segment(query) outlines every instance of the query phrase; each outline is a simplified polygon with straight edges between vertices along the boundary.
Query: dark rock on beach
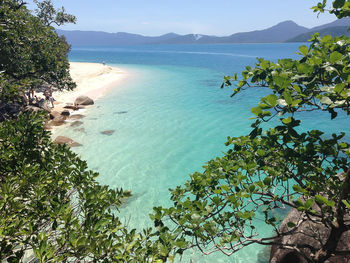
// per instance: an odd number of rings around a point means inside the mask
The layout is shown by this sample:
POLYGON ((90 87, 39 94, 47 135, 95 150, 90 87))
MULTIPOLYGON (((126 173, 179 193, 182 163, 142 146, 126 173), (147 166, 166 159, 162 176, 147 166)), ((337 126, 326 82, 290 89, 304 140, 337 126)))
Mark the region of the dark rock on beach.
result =
POLYGON ((77 97, 74 103, 76 105, 93 105, 94 103, 94 101, 90 98, 87 96, 80 96, 78 97, 77 97))
POLYGON ((116 131, 114 130, 105 130, 107 131, 102 131, 101 134, 107 135, 111 135, 116 131))
POLYGON ((67 110, 63 110, 61 113, 61 115, 65 116, 69 116, 70 114, 71 113, 67 110))
POLYGON ((55 144, 66 144, 67 146, 74 147, 82 146, 82 144, 76 142, 70 138, 68 137, 62 136, 58 136, 54 141, 55 144))

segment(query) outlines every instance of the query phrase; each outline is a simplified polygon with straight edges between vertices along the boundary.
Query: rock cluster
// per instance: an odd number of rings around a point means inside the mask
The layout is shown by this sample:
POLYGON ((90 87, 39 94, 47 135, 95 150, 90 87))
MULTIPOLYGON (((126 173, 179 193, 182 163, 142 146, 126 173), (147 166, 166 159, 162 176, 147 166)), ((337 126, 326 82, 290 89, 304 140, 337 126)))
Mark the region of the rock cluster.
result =
POLYGON ((77 120, 85 117, 84 115, 80 114, 73 114, 74 111, 77 111, 86 107, 82 105, 93 105, 94 101, 90 98, 86 96, 80 96, 76 98, 74 105, 70 103, 69 103, 64 106, 59 110, 56 109, 50 112, 50 120, 47 124, 45 128, 50 129, 50 126, 59 126, 63 125, 68 118, 73 120, 77 120))

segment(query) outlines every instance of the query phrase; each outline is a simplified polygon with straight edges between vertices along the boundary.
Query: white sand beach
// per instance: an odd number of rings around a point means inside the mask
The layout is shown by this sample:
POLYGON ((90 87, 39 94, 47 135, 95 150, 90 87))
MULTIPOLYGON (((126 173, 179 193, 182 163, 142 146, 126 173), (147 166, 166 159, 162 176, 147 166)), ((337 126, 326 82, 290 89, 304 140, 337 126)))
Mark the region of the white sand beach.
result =
POLYGON ((127 74, 126 72, 118 68, 105 65, 98 63, 92 63, 70 62, 70 73, 73 80, 78 86, 72 91, 54 92, 54 97, 57 102, 62 103, 74 103, 75 98, 81 95, 85 95, 95 100, 104 95, 105 95, 108 90, 109 89, 114 87, 120 82, 124 79, 127 74))

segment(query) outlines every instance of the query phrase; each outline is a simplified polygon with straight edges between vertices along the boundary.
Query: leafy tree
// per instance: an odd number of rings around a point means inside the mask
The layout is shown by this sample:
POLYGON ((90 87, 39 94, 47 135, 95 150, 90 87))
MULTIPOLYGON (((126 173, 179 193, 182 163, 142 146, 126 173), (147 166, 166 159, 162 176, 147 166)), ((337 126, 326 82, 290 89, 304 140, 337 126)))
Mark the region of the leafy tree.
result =
MULTIPOLYGON (((51 143, 50 132, 44 131, 43 124, 44 115, 22 113, 17 118, 0 122, 0 262, 24 262, 29 255, 29 262, 96 262, 162 262, 167 256, 162 244, 152 241, 153 231, 149 229, 138 232, 121 223, 118 217, 118 210, 124 199, 130 196, 130 192, 119 189, 114 190, 99 184, 96 180, 98 174, 87 169, 87 164, 83 161, 66 146, 51 143)), ((42 83, 52 84, 61 89, 71 89, 75 86, 69 75, 69 66, 67 56, 69 48, 62 38, 58 37, 53 28, 49 26, 52 22, 57 24, 74 19, 61 11, 53 11, 50 0, 39 3, 38 16, 31 15, 24 2, 16 0, 0 0, 0 103, 18 100, 19 92, 25 88, 42 83)))
POLYGON ((95 180, 98 174, 87 169, 87 163, 81 159, 66 146, 60 145, 55 145, 51 142, 50 133, 43 129, 42 120, 43 116, 22 114, 17 119, 0 123, 0 261, 15 262, 22 262, 25 252, 32 252, 35 257, 29 262, 34 262, 35 258, 42 262, 155 262, 157 258, 157 247, 151 240, 152 233, 150 229, 144 230, 142 234, 127 228, 117 217, 118 208, 130 194, 120 189, 114 190, 99 184, 95 180))
POLYGON ((15 0, 0 0, 0 82, 1 86, 0 95, 0 99, 5 100, 12 98, 16 98, 19 92, 31 87, 32 88, 44 83, 51 85, 59 89, 73 89, 75 86, 69 74, 69 62, 67 57, 70 47, 63 38, 58 36, 53 28, 47 25, 53 23, 60 24, 64 22, 75 22, 75 17, 67 14, 62 10, 56 12, 49 0, 42 3, 38 3, 39 7, 37 11, 39 16, 32 15, 23 1, 15 0))
MULTIPOLYGON (((300 46, 299 60, 281 59, 276 62, 259 59, 254 68, 247 66, 240 76, 225 77, 224 87, 236 83, 233 96, 249 88, 270 88, 271 94, 260 99, 258 106, 251 109, 256 118, 249 135, 228 139, 226 144, 231 149, 222 157, 209 161, 205 167, 205 171, 193 173, 184 185, 171 190, 173 206, 169 208, 156 207, 152 216, 161 239, 171 252, 182 254, 187 248, 196 247, 206 255, 218 251, 230 255, 251 244, 274 245, 294 251, 308 262, 324 262, 335 255, 350 255, 350 251, 339 251, 337 246, 342 235, 350 229, 350 161, 350 145, 344 141, 345 133, 335 134, 327 138, 321 130, 301 131, 301 111, 328 111, 333 120, 338 114, 350 114, 350 65, 349 60, 350 38, 325 36, 321 39, 316 33, 310 41, 310 46, 300 46), (285 243, 281 237, 299 233, 299 226, 311 221, 309 228, 312 232, 312 225, 319 225, 328 231, 326 237, 314 236, 314 243, 285 243), (273 210, 280 209, 295 209, 300 213, 299 220, 287 222, 287 229, 280 229, 280 224, 283 219, 276 216, 273 210), (257 219, 263 220, 271 230, 271 236, 261 236, 255 225, 257 219), (261 124, 279 117, 280 123, 272 128, 263 128, 261 124)), ((315 12, 330 12, 340 18, 350 16, 350 1, 335 0, 330 9, 326 9, 326 0, 313 8, 315 12)))

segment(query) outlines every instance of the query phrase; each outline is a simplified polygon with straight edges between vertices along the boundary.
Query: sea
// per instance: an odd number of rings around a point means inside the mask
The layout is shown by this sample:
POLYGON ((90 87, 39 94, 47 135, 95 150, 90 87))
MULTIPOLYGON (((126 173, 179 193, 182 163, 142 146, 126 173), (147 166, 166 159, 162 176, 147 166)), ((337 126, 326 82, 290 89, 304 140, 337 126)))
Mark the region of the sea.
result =
MULTIPOLYGON (((278 44, 169 45, 109 46, 73 46, 69 56, 70 61, 79 62, 96 62, 122 68, 128 73, 126 78, 82 114, 87 116, 82 119, 83 125, 75 129, 67 125, 55 131, 55 135, 64 135, 70 137, 83 145, 72 149, 87 161, 89 168, 100 173, 98 181, 113 188, 121 188, 132 191, 133 196, 120 208, 119 217, 131 228, 143 229, 154 225, 149 216, 154 206, 162 206, 167 207, 171 205, 169 189, 185 183, 191 173, 202 170, 206 162, 218 156, 222 156, 229 148, 224 145, 228 137, 245 135, 249 133, 252 115, 250 108, 256 106, 260 97, 269 94, 269 88, 251 88, 232 98, 232 87, 220 89, 224 76, 238 74, 248 65, 253 66, 259 57, 274 61, 280 58, 298 59, 299 42, 278 44), (115 130, 112 135, 101 134, 106 130, 115 130)), ((250 246, 229 257, 220 253, 204 256, 197 251, 187 251, 182 258, 178 257, 175 262, 222 262, 267 263, 269 258, 269 249, 262 246, 250 246)), ((335 121, 330 122, 330 116, 319 112, 303 114, 303 126, 304 130, 317 129, 325 130, 326 135, 342 131, 349 132, 346 116, 342 115, 335 121)), ((271 234, 270 230, 264 227, 264 223, 259 221, 255 223, 263 235, 271 234)))

